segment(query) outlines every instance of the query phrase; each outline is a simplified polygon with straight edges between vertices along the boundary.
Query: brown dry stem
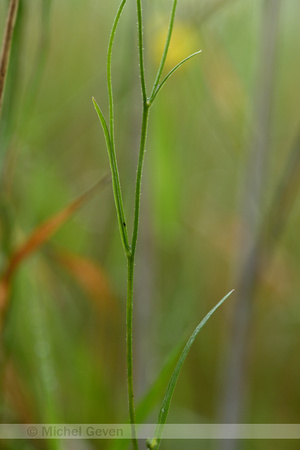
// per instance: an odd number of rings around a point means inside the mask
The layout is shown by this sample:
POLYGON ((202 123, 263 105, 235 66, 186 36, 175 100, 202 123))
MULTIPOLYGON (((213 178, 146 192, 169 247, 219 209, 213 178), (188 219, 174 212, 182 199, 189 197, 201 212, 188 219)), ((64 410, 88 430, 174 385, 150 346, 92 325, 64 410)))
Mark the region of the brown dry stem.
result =
POLYGON ((2 107, 4 90, 7 73, 8 66, 11 47, 14 27, 17 15, 18 8, 19 4, 19 0, 11 0, 9 6, 6 22, 2 45, 0 61, 0 116, 2 107))

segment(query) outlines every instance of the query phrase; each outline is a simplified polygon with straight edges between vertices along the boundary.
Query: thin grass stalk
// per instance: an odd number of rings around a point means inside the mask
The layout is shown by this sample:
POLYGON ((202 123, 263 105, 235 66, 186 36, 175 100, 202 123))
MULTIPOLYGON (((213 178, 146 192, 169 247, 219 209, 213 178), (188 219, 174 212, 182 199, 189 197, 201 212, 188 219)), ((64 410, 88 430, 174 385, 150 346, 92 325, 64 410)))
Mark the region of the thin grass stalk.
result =
POLYGON ((142 91, 143 103, 145 106, 147 103, 147 93, 145 76, 144 57, 144 49, 143 44, 144 46, 143 29, 143 24, 142 11, 141 0, 137 0, 137 10, 138 32, 138 43, 139 61, 140 71, 141 87, 142 91))
POLYGON ((134 214, 133 229, 131 245, 131 252, 127 255, 128 263, 128 284, 127 307, 127 368, 129 405, 130 419, 132 426, 132 442, 134 450, 138 448, 138 443, 136 438, 135 423, 135 412, 133 386, 133 360, 132 337, 133 301, 133 292, 134 274, 135 256, 138 233, 140 209, 141 185, 145 151, 150 106, 153 102, 165 63, 171 39, 177 4, 177 0, 174 0, 171 15, 168 33, 161 61, 153 87, 151 96, 148 101, 145 77, 144 58, 143 20, 142 11, 141 0, 137 0, 138 42, 139 62, 142 97, 143 101, 143 107, 141 133, 137 172, 135 191, 135 199, 134 214))
POLYGON ((143 25, 141 1, 137 0, 138 39, 139 62, 140 68, 140 75, 143 104, 143 111, 140 144, 138 164, 136 180, 133 231, 130 252, 127 256, 127 265, 128 269, 127 280, 126 326, 127 360, 127 383, 130 421, 132 428, 132 446, 134 450, 138 450, 138 442, 136 436, 136 428, 135 407, 133 381, 133 301, 134 279, 134 275, 135 255, 138 231, 140 207, 141 185, 142 174, 146 140, 149 112, 149 106, 147 103, 147 98, 144 63, 143 34, 143 25))
POLYGON ((198 50, 200 51, 195 52, 182 60, 166 75, 162 81, 163 82, 158 83, 158 84, 155 90, 151 96, 148 102, 149 105, 151 105, 155 99, 158 93, 170 77, 175 72, 186 62, 195 56, 201 53, 202 51, 203 50, 198 50))
POLYGON ((134 279, 134 256, 128 256, 127 263, 127 292, 126 315, 126 338, 127 360, 127 389, 128 393, 129 413, 129 417, 131 426, 132 440, 132 446, 134 450, 138 450, 138 442, 136 436, 136 426, 135 403, 134 398, 133 375, 133 301, 134 279))
POLYGON ((141 135, 139 154, 137 173, 136 179, 135 198, 134 219, 132 239, 131 248, 131 253, 134 258, 135 255, 138 232, 139 221, 140 209, 141 185, 144 159, 147 133, 149 114, 149 106, 145 105, 143 111, 141 135))
POLYGON ((112 50, 115 36, 117 27, 123 10, 127 0, 122 0, 114 20, 109 40, 107 55, 107 80, 109 103, 109 128, 111 140, 112 148, 115 154, 115 148, 114 127, 114 109, 113 98, 112 75, 112 50))
POLYGON ((119 174, 117 164, 117 159, 115 150, 114 129, 114 115, 113 92, 111 72, 112 51, 115 36, 120 17, 127 0, 122 0, 117 12, 112 28, 109 41, 107 59, 107 81, 109 101, 109 128, 102 112, 95 100, 93 99, 94 105, 104 132, 105 139, 108 152, 113 182, 113 190, 122 242, 127 259, 127 290, 126 313, 126 346, 127 368, 127 383, 129 410, 129 415, 132 431, 132 444, 133 450, 138 450, 138 443, 136 435, 136 420, 134 394, 133 379, 133 301, 135 257, 139 224, 142 175, 143 169, 150 106, 151 106, 158 92, 172 74, 185 62, 199 52, 189 56, 179 63, 175 67, 164 79, 159 87, 159 83, 165 63, 171 38, 177 4, 177 0, 173 0, 169 29, 164 50, 153 87, 151 96, 148 100, 147 95, 144 62, 144 55, 143 20, 141 0, 136 0, 136 5, 138 29, 138 48, 140 76, 142 99, 142 120, 139 151, 135 189, 135 196, 132 237, 130 246, 128 241, 119 174))
POLYGON ((155 92, 159 84, 160 79, 163 71, 169 48, 170 43, 173 30, 174 22, 175 18, 175 14, 177 6, 177 0, 174 0, 173 3, 170 19, 169 27, 164 49, 163 54, 161 60, 153 87, 152 92, 151 91, 149 102, 152 103, 154 98, 155 92))
POLYGON ((139 157, 136 181, 134 218, 133 231, 131 246, 131 253, 127 256, 128 272, 127 284, 128 288, 127 292, 126 323, 127 360, 127 374, 128 392, 129 406, 130 422, 132 426, 132 441, 134 450, 138 448, 135 426, 136 422, 135 417, 135 409, 133 383, 133 296, 134 276, 135 256, 138 231, 140 207, 141 185, 143 165, 145 150, 149 111, 149 107, 144 104, 143 114, 141 136, 139 157))
POLYGON ((107 149, 109 160, 112 178, 113 193, 116 209, 120 235, 124 251, 126 255, 130 254, 130 250, 128 240, 126 224, 125 220, 123 203, 120 184, 119 175, 117 165, 116 156, 112 149, 110 134, 103 114, 99 106, 93 97, 93 103, 102 127, 104 134, 107 149))
POLYGON ((13 34, 14 27, 17 15, 19 3, 19 0, 11 0, 9 6, 6 23, 2 45, 0 61, 0 116, 1 114, 5 84, 7 73, 10 53, 13 34))
POLYGON ((118 200, 117 205, 119 224, 124 249, 126 254, 128 253, 129 249, 127 230, 127 225, 123 203, 120 179, 115 148, 114 125, 114 105, 113 101, 112 70, 112 51, 117 27, 123 10, 127 0, 122 0, 117 11, 113 24, 109 40, 107 55, 107 83, 109 102, 109 125, 110 145, 110 149, 112 156, 112 166, 114 166, 113 177, 114 187, 118 200))

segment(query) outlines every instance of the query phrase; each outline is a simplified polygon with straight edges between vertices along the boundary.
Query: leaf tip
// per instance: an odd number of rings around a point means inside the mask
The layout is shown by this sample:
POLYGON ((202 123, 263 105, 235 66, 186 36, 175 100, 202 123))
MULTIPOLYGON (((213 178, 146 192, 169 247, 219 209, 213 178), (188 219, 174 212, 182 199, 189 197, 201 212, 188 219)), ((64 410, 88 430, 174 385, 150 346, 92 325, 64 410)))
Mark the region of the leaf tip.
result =
POLYGON ((230 295, 231 297, 231 294, 236 290, 234 289, 233 289, 229 291, 221 301, 223 304, 223 301, 227 300, 230 295))

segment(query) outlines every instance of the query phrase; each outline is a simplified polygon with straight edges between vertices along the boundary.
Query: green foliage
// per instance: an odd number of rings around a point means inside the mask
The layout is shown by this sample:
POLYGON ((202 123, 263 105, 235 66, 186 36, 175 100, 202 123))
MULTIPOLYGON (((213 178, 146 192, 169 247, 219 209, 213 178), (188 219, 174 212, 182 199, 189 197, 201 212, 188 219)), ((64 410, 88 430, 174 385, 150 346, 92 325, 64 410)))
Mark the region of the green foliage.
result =
MULTIPOLYGON (((140 207, 141 183, 148 125, 149 109, 161 88, 175 71, 187 61, 201 52, 195 53, 185 58, 168 73, 160 84, 160 80, 164 69, 172 34, 177 4, 177 0, 173 1, 169 27, 164 49, 150 97, 148 99, 145 78, 143 32, 143 21, 141 0, 137 0, 138 42, 140 69, 141 88, 143 101, 140 146, 136 180, 135 203, 132 242, 128 245, 127 231, 118 170, 114 136, 114 111, 112 81, 111 72, 112 50, 117 27, 126 0, 122 0, 114 21, 108 46, 107 67, 107 78, 110 118, 110 129, 108 129, 103 113, 93 98, 93 102, 104 132, 109 158, 113 182, 113 190, 119 225, 120 233, 128 264, 127 294, 127 374, 129 409, 130 422, 132 426, 132 443, 133 449, 138 449, 135 427, 135 410, 133 380, 133 350, 132 346, 133 340, 133 287, 136 243, 137 244, 140 207)), ((159 427, 156 432, 156 438, 148 444, 149 448, 158 448, 161 438, 163 426, 166 421, 172 396, 181 367, 196 336, 211 315, 230 294, 228 294, 200 323, 187 343, 172 375, 158 420, 159 427)))
POLYGON ((155 433, 155 437, 151 440, 148 448, 158 450, 163 433, 164 426, 166 422, 169 411, 172 398, 181 369, 186 358, 193 343, 199 332, 203 327, 212 315, 231 294, 234 291, 230 291, 227 295, 223 297, 217 305, 213 308, 211 310, 198 325, 188 340, 182 352, 174 370, 170 379, 162 405, 160 409, 157 428, 155 433))
MULTIPOLYGON (((245 292, 239 278, 247 239, 252 232, 251 217, 255 203, 246 199, 251 182, 255 183, 256 170, 249 163, 255 144, 257 97, 270 109, 268 130, 260 124, 260 133, 269 135, 260 206, 254 208, 261 226, 253 283, 248 283, 252 306, 245 316, 250 322, 243 359, 248 370, 246 380, 248 395, 243 418, 248 423, 299 423, 299 293, 300 289, 299 202, 299 62, 297 58, 299 0, 282 1, 276 44, 277 61, 271 72, 273 82, 262 92, 257 89, 259 74, 265 75, 269 59, 260 57, 264 41, 264 5, 278 3, 244 0, 130 1, 97 2, 93 0, 39 1, 21 0, 13 38, 0 123, 0 296, 7 308, 1 316, 3 326, 0 407, 2 423, 41 423, 47 420, 65 423, 122 423, 128 420, 127 390, 134 390, 136 407, 130 411, 136 422, 155 422, 164 393, 185 342, 182 336, 232 285, 237 286, 235 299, 210 322, 184 364, 169 413, 168 422, 214 423, 224 406, 227 353, 241 340, 231 340, 240 301, 245 292), (53 234, 48 220, 57 216, 107 172, 112 185, 98 191, 53 234), (127 339, 130 384, 126 386, 125 317, 127 313, 127 334, 133 336, 133 346, 127 339), (128 263, 128 300, 126 309, 126 259, 128 263), (104 137, 91 103, 93 95, 104 137), (15 260, 9 283, 3 278, 15 260), (200 47, 204 52, 188 64, 182 64, 197 54, 200 47)), ((168 450, 215 448, 216 442, 160 441, 161 448, 168 450)), ((132 444, 125 440, 94 440, 85 443, 92 449, 126 449, 132 444)), ((273 450, 273 441, 237 442, 243 450, 273 450)), ((36 448, 35 441, 1 442, 3 448, 19 450, 36 448)), ((0 33, 2 39, 9 0, 0 2, 0 33)), ((296 450, 298 441, 277 441, 278 450, 296 450)), ((44 442, 44 449, 69 446, 66 441, 44 442)))

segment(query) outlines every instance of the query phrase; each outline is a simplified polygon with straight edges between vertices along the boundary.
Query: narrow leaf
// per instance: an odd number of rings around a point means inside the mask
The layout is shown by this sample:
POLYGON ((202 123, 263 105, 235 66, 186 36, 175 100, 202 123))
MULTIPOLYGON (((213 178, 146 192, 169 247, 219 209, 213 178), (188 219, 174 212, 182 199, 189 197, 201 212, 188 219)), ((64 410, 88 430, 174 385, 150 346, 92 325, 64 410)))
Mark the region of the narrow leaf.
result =
POLYGON ((128 241, 126 222, 123 204, 119 174, 117 165, 117 161, 112 142, 110 134, 103 114, 99 106, 93 96, 92 100, 104 132, 109 159, 111 171, 113 182, 113 186, 114 198, 117 212, 120 234, 124 250, 126 254, 130 254, 130 249, 128 241))
POLYGON ((116 17, 115 17, 111 31, 108 47, 107 56, 107 84, 108 88, 109 106, 109 114, 110 132, 112 148, 114 150, 115 145, 114 142, 114 110, 113 93, 112 78, 111 73, 112 51, 113 46, 117 27, 124 7, 126 3, 126 0, 122 0, 117 11, 116 17))
MULTIPOLYGON (((164 387, 170 378, 174 367, 181 353, 183 345, 184 345, 185 339, 182 339, 180 343, 176 345, 176 347, 172 349, 154 381, 139 402, 136 407, 136 417, 137 423, 144 423, 148 416, 156 405, 163 394, 165 387, 164 387)), ((123 439, 115 440, 112 444, 110 450, 122 450, 128 448, 128 442, 123 439)))
POLYGON ((163 392, 164 388, 163 388, 172 374, 172 370, 178 359, 182 350, 183 345, 184 341, 182 340, 170 353, 168 357, 155 380, 140 402, 138 404, 136 410, 136 414, 137 420, 140 424, 145 420, 159 399, 159 397, 163 392))
POLYGON ((163 71, 168 52, 172 34, 174 24, 175 16, 177 5, 177 0, 174 0, 173 2, 170 19, 169 25, 168 32, 163 53, 158 71, 156 77, 150 97, 150 103, 152 103, 154 94, 155 94, 158 85, 163 71))
POLYGON ((140 77, 142 94, 144 107, 147 101, 147 93, 145 76, 144 57, 144 46, 143 25, 142 2, 142 0, 136 0, 137 13, 138 33, 138 45, 139 61, 140 77))
POLYGON ((187 342, 183 350, 175 368, 172 375, 168 385, 164 399, 159 413, 158 420, 158 424, 155 432, 155 436, 153 440, 148 441, 147 445, 149 449, 158 450, 162 436, 163 431, 167 418, 170 407, 170 404, 179 375, 181 369, 191 347, 193 343, 199 332, 206 323, 211 316, 231 294, 233 291, 232 289, 226 296, 222 298, 220 302, 213 308, 211 310, 197 326, 187 342))
POLYGON ((106 123, 105 118, 101 110, 94 97, 92 97, 93 104, 99 118, 101 125, 103 129, 105 139, 107 148, 109 155, 111 155, 111 142, 110 135, 107 124, 106 123))
POLYGON ((184 59, 173 68, 166 76, 160 84, 158 84, 158 85, 151 99, 150 98, 150 103, 153 103, 154 100, 160 90, 172 74, 181 66, 190 59, 202 52, 202 50, 200 50, 190 55, 184 59))

